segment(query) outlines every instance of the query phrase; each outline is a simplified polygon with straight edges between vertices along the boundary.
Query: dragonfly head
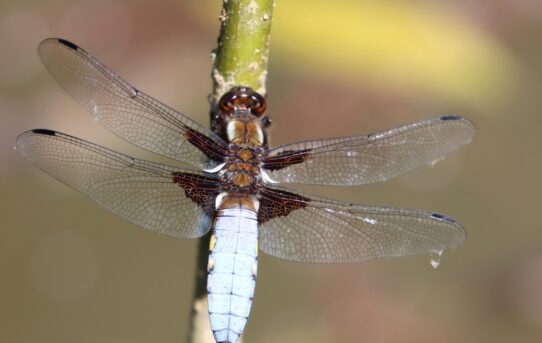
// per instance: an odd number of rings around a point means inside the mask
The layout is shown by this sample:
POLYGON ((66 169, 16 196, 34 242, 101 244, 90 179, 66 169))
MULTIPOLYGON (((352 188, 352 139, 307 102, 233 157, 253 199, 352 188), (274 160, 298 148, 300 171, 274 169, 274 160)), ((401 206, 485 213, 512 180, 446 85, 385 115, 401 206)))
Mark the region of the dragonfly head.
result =
POLYGON ((222 96, 219 102, 220 111, 225 115, 230 117, 242 114, 248 113, 258 118, 262 116, 266 109, 266 102, 264 97, 250 88, 250 87, 239 86, 233 88, 222 96))

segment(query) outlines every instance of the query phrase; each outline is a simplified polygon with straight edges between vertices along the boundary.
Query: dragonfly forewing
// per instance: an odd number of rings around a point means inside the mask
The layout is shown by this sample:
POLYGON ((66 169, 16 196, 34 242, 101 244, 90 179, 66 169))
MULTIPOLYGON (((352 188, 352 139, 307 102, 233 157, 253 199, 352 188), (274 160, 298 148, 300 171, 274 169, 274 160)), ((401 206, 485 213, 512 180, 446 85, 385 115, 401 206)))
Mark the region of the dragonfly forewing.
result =
POLYGON ((442 116, 416 122, 374 134, 302 142, 284 145, 270 150, 263 162, 263 166, 272 180, 279 183, 297 183, 342 186, 362 185, 387 180, 403 173, 423 166, 430 165, 470 142, 475 132, 473 122, 461 116, 442 116))
POLYGON ((201 168, 211 168, 222 163, 226 143, 214 133, 191 119, 135 88, 83 49, 72 43, 61 39, 52 38, 43 41, 39 46, 38 51, 41 59, 48 70, 70 96, 92 114, 96 121, 122 138, 135 145, 155 153, 201 168))

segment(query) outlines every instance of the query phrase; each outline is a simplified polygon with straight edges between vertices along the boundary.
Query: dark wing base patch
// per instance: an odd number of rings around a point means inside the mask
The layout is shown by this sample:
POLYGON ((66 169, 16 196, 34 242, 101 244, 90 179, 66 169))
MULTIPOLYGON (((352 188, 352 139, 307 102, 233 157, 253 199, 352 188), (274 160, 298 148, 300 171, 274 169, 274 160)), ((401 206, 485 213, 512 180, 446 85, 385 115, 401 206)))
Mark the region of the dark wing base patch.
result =
POLYGON ((278 190, 266 187, 262 187, 259 191, 260 196, 259 200, 258 221, 261 224, 273 218, 281 216, 286 216, 291 212, 297 209, 304 208, 310 203, 311 199, 298 194, 282 190, 278 190))
POLYGON ((288 167, 292 165, 301 163, 311 159, 311 149, 304 149, 302 150, 296 150, 294 151, 290 150, 286 151, 282 151, 274 156, 266 156, 263 160, 263 168, 273 171, 288 167))
POLYGON ((187 197, 202 207, 208 216, 212 217, 215 211, 215 199, 220 191, 220 186, 217 179, 200 175, 180 172, 173 172, 172 178, 174 182, 183 188, 187 197))
POLYGON ((219 162, 224 162, 225 153, 224 148, 218 145, 214 140, 192 128, 185 126, 185 131, 183 135, 187 141, 197 148, 207 157, 212 160, 219 162))

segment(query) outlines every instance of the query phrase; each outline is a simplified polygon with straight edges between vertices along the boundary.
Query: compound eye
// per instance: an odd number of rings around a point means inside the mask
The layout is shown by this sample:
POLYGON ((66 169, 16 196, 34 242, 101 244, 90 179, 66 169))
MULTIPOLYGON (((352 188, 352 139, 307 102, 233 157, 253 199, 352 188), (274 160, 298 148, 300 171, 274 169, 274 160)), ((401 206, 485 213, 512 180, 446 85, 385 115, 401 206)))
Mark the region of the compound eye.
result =
POLYGON ((259 94, 254 92, 250 97, 251 101, 251 112, 258 117, 259 117, 265 112, 266 108, 266 102, 264 98, 259 94))
POLYGON ((264 116, 261 120, 261 124, 263 127, 264 128, 269 128, 271 126, 272 122, 271 118, 268 116, 264 116))
POLYGON ((238 96, 232 92, 229 92, 222 96, 222 97, 219 102, 219 106, 222 111, 226 113, 230 113, 234 110, 235 104, 235 100, 236 100, 238 96))

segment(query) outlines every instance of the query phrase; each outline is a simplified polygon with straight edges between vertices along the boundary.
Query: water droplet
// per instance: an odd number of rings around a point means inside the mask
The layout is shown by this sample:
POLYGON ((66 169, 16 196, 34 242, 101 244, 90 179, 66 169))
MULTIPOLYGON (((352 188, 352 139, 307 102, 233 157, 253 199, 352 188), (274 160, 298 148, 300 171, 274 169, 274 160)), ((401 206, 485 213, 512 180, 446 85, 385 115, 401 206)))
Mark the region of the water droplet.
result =
POLYGON ((433 269, 437 269, 439 266, 441 261, 441 257, 443 253, 443 249, 439 249, 441 250, 432 250, 430 254, 430 263, 433 269))
POLYGON ((436 164, 444 159, 444 157, 441 157, 429 162, 428 165, 431 167, 435 166, 436 164))
POLYGON ((362 222, 363 221, 369 224, 373 224, 373 225, 377 223, 377 220, 376 219, 366 218, 362 218, 362 222))
POLYGON ((348 157, 354 157, 358 155, 358 152, 354 151, 347 151, 346 154, 348 157))

